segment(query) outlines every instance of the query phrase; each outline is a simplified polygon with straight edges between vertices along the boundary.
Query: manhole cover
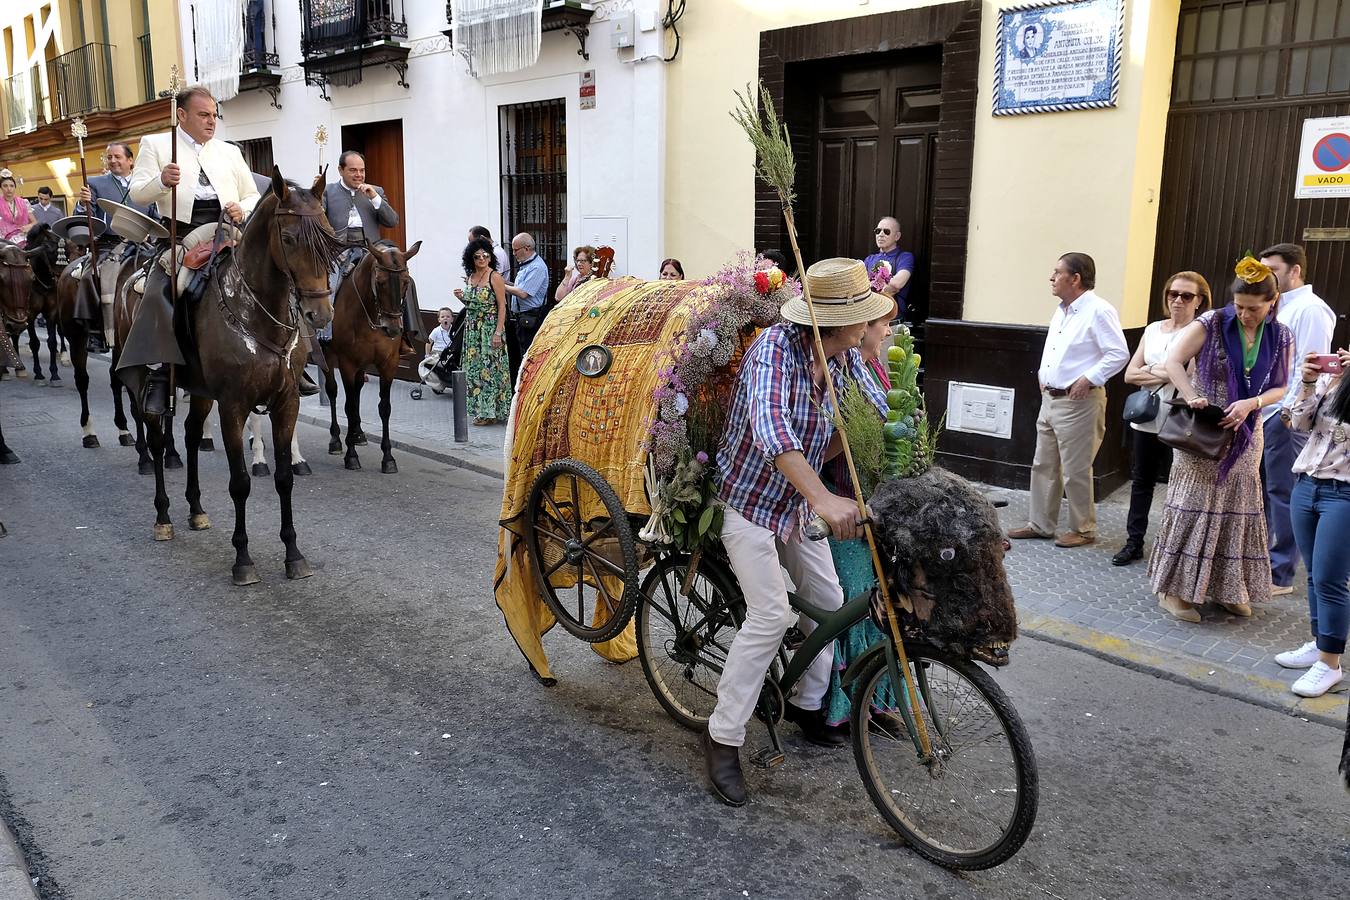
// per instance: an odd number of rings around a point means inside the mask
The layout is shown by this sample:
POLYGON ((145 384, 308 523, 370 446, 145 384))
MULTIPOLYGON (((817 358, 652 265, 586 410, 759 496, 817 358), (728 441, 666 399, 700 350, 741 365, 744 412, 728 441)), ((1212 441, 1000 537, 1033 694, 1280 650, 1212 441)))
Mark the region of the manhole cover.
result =
POLYGON ((6 413, 3 425, 7 427, 20 427, 44 424, 52 424, 56 421, 50 413, 39 410, 21 411, 15 413, 6 413))

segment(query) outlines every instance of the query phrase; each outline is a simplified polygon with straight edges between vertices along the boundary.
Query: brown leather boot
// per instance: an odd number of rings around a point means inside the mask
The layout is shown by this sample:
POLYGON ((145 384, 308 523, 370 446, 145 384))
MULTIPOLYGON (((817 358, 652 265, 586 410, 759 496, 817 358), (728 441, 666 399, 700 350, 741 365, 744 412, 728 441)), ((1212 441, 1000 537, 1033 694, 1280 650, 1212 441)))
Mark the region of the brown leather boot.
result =
POLYGON ((712 739, 706 729, 700 737, 705 756, 707 773, 714 792, 722 802, 734 807, 744 806, 748 800, 740 764, 738 747, 721 744, 712 739))

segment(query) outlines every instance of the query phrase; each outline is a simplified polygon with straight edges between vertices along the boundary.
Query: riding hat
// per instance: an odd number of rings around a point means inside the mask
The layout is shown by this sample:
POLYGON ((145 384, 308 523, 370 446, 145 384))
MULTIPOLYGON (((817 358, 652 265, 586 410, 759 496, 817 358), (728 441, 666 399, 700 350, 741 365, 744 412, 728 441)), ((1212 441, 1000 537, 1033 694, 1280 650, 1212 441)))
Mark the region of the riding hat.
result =
MULTIPOLYGON (((59 220, 51 226, 51 230, 58 237, 78 246, 86 246, 90 241, 89 228, 90 218, 82 215, 72 215, 59 220)), ((101 237, 107 229, 107 225, 101 220, 94 217, 92 221, 94 230, 93 239, 101 237)))
POLYGON ((161 239, 169 237, 169 232, 161 223, 129 206, 117 203, 109 199, 99 199, 98 204, 109 216, 108 228, 119 237, 137 244, 152 239, 161 239))
POLYGON ((854 325, 890 316, 894 307, 893 299, 873 290, 864 263, 858 260, 843 258, 831 258, 816 262, 806 270, 805 285, 811 301, 809 310, 804 296, 795 297, 782 305, 781 314, 787 321, 810 326, 812 310, 817 324, 823 327, 854 325))

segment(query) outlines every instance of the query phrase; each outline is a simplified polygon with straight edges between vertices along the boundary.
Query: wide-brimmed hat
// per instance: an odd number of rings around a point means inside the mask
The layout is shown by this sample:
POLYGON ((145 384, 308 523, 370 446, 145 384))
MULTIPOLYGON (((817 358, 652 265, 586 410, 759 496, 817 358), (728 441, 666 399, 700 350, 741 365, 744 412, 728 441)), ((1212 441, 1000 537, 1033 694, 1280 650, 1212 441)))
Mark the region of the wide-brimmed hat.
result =
MULTIPOLYGON (((90 241, 90 235, 89 231, 90 217, 82 215, 72 215, 61 219, 52 225, 52 231, 60 238, 68 241, 78 246, 86 246, 90 241)), ((93 217, 93 240, 101 237, 107 229, 107 225, 100 219, 93 217)))
POLYGON ((108 228, 119 237, 138 244, 150 239, 161 239, 169 237, 169 232, 161 223, 129 206, 104 198, 98 201, 98 205, 109 215, 108 228))
POLYGON ((805 287, 811 298, 811 310, 802 296, 795 297, 782 305, 780 314, 789 321, 804 325, 811 325, 811 312, 814 311, 817 324, 823 327, 853 325, 889 316, 894 306, 893 299, 873 290, 864 262, 846 258, 832 258, 816 262, 807 269, 805 276, 805 287))

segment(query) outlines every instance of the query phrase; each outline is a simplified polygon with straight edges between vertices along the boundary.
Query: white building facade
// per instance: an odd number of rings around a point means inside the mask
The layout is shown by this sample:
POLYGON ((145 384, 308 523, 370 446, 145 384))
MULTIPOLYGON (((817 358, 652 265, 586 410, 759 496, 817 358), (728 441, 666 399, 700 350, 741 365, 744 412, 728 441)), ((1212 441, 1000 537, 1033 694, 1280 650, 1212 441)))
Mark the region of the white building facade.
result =
MULTIPOLYGON (((334 182, 342 150, 359 149, 367 156, 367 180, 384 187, 403 221, 385 235, 408 246, 421 239, 422 251, 411 263, 424 310, 445 305, 463 278, 461 256, 469 226, 484 225, 508 248, 512 231, 531 230, 557 279, 576 245, 609 245, 616 250, 614 273, 656 278, 664 251, 665 67, 657 0, 618 0, 588 4, 545 0, 545 27, 537 63, 514 73, 479 77, 471 55, 451 48, 449 10, 444 0, 266 0, 262 57, 254 54, 254 28, 246 29, 243 92, 221 104, 220 137, 239 142, 256 170, 273 160, 288 178, 308 185, 322 160, 334 182), (336 8, 367 15, 368 39, 322 54, 311 40, 336 8), (321 71, 343 55, 344 71, 321 71), (314 140, 321 125, 329 140, 322 149, 314 140), (560 13, 571 27, 558 27, 560 13)), ((196 55, 209 56, 205 33, 192 34, 206 0, 181 5, 187 78, 198 76, 196 55)))

